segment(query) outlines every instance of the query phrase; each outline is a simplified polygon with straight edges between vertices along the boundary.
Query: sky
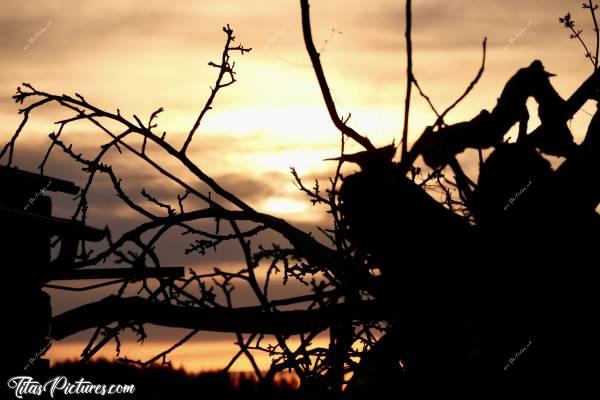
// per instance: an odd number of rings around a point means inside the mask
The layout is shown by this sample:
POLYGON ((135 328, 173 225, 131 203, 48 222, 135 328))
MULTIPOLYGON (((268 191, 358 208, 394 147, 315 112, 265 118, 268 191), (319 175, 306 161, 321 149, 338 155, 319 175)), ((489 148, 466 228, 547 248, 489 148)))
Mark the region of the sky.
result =
MULTIPOLYGON (((224 187, 261 211, 280 216, 308 231, 328 223, 323 210, 312 206, 294 186, 288 169, 294 166, 305 179, 327 180, 334 165, 322 160, 339 154, 339 135, 329 119, 302 40, 299 0, 110 1, 74 0, 3 0, 0 4, 0 142, 5 143, 21 121, 11 97, 22 81, 50 93, 83 94, 89 102, 111 110, 120 109, 124 114, 146 116, 161 106, 166 110, 159 118, 159 126, 173 143, 181 144, 208 96, 217 71, 207 63, 219 60, 225 36, 221 28, 228 23, 235 31, 237 42, 253 49, 243 56, 234 54, 238 83, 220 92, 212 110, 206 116, 189 150, 190 158, 224 187)), ((463 0, 459 1, 421 0, 413 2, 414 74, 437 108, 444 109, 464 91, 481 64, 481 42, 487 37, 488 49, 485 73, 469 97, 449 115, 446 122, 457 122, 472 118, 482 109, 492 110, 507 78, 536 59, 542 60, 547 70, 558 75, 551 80, 560 94, 566 99, 593 71, 580 46, 557 21, 570 10, 586 41, 592 43, 591 21, 577 0, 463 0)), ((404 2, 396 0, 312 0, 311 5, 314 38, 340 115, 352 114, 349 125, 370 138, 379 147, 400 139, 404 112, 405 78, 404 2)), ((196 371, 224 366, 235 351, 232 335, 202 334, 172 356, 174 363, 196 371)), ((16 165, 32 171, 40 162, 55 122, 65 113, 53 106, 34 113, 16 149, 16 165)), ((120 203, 106 181, 92 192, 89 225, 108 226, 120 233, 142 221, 120 203)), ((233 244, 204 257, 184 257, 181 237, 168 237, 160 252, 165 262, 205 271, 216 266, 236 268, 243 259, 233 244)), ((144 188, 163 201, 173 200, 177 190, 161 181, 149 168, 126 156, 110 160, 132 194, 144 188)), ((126 344, 131 358, 146 357, 169 346, 186 332, 157 328, 142 347, 131 339, 126 344)), ((94 127, 80 123, 64 134, 79 152, 92 153, 105 140, 94 127)), ((111 288, 80 294, 50 290, 55 314, 110 294, 111 288)), ((424 101, 414 94, 411 108, 409 142, 413 142, 435 118, 424 101)), ((54 361, 79 355, 89 331, 54 344, 48 356, 54 361)), ((69 161, 57 154, 50 159, 48 174, 82 183, 84 175, 69 161)), ((582 140, 590 115, 580 111, 570 123, 577 141, 582 140)), ((73 206, 68 198, 56 198, 55 214, 68 216, 73 206)), ((470 175, 474 173, 475 152, 465 152, 460 158, 470 175)), ((279 287, 281 297, 301 292, 302 287, 279 287)), ((241 360, 233 369, 248 370, 248 364, 241 360)), ((238 296, 243 304, 250 297, 242 289, 238 296)), ((585 110, 592 114, 594 105, 586 103, 585 110)), ((259 362, 268 366, 267 357, 259 362)), ((104 355, 113 355, 111 347, 104 355)))

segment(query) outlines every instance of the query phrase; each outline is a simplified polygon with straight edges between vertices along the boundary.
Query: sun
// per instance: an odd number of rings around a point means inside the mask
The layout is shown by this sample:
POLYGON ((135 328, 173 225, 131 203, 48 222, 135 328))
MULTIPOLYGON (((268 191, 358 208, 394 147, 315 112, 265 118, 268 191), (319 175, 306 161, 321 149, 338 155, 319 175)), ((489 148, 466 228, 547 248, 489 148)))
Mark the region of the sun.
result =
POLYGON ((308 211, 308 205, 304 202, 292 199, 286 198, 267 198, 261 206, 261 209, 265 212, 278 215, 303 214, 308 211))

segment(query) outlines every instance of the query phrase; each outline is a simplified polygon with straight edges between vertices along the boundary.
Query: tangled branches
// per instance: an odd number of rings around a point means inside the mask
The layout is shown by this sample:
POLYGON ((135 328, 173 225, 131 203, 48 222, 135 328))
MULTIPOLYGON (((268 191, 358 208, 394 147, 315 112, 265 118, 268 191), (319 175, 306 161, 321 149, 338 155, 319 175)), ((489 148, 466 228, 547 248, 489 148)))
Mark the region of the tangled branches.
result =
MULTIPOLYGON (((233 53, 245 54, 252 49, 234 43, 233 29, 225 26, 226 39, 220 62, 208 64, 218 70, 218 76, 207 100, 181 146, 167 139, 166 132, 159 133, 157 119, 164 108, 159 108, 146 119, 135 115, 128 119, 119 109, 113 112, 88 102, 84 96, 48 93, 24 82, 12 99, 24 106, 20 111, 24 119, 0 154, 11 166, 17 142, 32 112, 54 102, 73 115, 56 122, 58 129, 49 135, 50 144, 39 166, 42 175, 52 152, 58 150, 81 166, 88 178, 79 195, 72 219, 85 222, 87 218, 89 192, 100 175, 108 177, 116 194, 126 206, 146 221, 117 237, 108 231, 106 242, 92 252, 83 241, 72 269, 113 262, 136 268, 161 268, 161 259, 156 247, 169 231, 177 231, 190 243, 185 252, 204 254, 210 249, 218 249, 224 242, 237 242, 244 257, 244 268, 233 273, 215 268, 213 272, 201 275, 191 270, 186 278, 143 278, 137 296, 125 297, 136 281, 125 279, 114 295, 98 302, 82 306, 55 317, 52 324, 52 335, 57 340, 89 328, 96 328, 82 354, 82 361, 88 360, 113 340, 120 355, 120 334, 131 329, 141 341, 146 339, 145 324, 149 323, 190 329, 189 333, 166 350, 146 361, 121 359, 145 366, 157 361, 168 363, 168 354, 203 330, 234 333, 239 351, 224 368, 228 369, 241 357, 247 357, 259 380, 272 380, 279 371, 292 370, 305 382, 311 382, 317 386, 341 389, 358 353, 352 347, 359 342, 364 349, 373 344, 385 328, 385 320, 367 293, 371 276, 352 255, 341 228, 337 195, 341 177, 341 162, 323 198, 318 185, 313 191, 305 188, 299 176, 293 171, 297 184, 312 200, 329 206, 333 221, 333 228, 321 230, 331 239, 332 246, 324 245, 307 233, 279 218, 261 213, 219 184, 187 156, 188 147, 219 91, 236 82, 233 53), (178 186, 181 191, 173 201, 160 200, 144 188, 141 193, 144 203, 134 200, 109 161, 113 154, 137 158, 160 174, 164 180, 178 186), (94 157, 86 159, 68 139, 67 127, 80 122, 89 123, 107 137, 94 157), (305 295, 273 300, 270 290, 273 285, 286 285, 291 279, 305 286, 305 295), (244 285, 252 290, 257 306, 236 308, 232 292, 244 285), (267 230, 281 235, 285 245, 277 244, 268 247, 251 242, 267 230), (255 359, 256 353, 267 353, 273 361, 268 372, 262 371, 255 359), (193 177, 193 181, 182 179, 183 173, 174 174, 165 167, 166 159, 176 162, 180 170, 193 177), (322 337, 329 338, 329 346, 321 347, 322 337), (295 337, 300 344, 293 348, 290 343, 295 337)), ((345 134, 352 136, 356 132, 344 127, 345 134)))

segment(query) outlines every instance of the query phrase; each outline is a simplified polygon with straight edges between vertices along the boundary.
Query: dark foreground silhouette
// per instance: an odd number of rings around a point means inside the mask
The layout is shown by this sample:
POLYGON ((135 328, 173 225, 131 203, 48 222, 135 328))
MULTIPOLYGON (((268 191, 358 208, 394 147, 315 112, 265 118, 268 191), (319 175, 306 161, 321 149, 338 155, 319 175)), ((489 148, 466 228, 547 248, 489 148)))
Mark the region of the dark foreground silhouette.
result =
POLYGON ((507 84, 492 112, 483 111, 471 121, 439 127, 437 131, 426 132, 414 147, 432 169, 454 163, 454 157, 467 148, 494 148, 489 157, 481 162, 477 183, 469 183, 459 168, 455 170, 456 182, 466 209, 463 215, 452 212, 429 196, 422 188, 406 176, 406 165, 392 161, 396 149, 391 146, 344 156, 343 160, 359 164, 360 171, 345 178, 340 194, 344 221, 353 245, 381 270, 383 281, 378 300, 398 313, 394 326, 365 358, 350 388, 355 395, 384 394, 402 382, 402 387, 421 391, 420 385, 430 379, 441 382, 445 379, 468 389, 485 388, 487 394, 503 389, 527 386, 532 389, 574 388, 591 387, 598 372, 598 332, 594 315, 597 304, 595 278, 598 263, 597 240, 600 229, 600 218, 595 209, 600 201, 597 178, 600 168, 600 112, 594 114, 583 143, 576 145, 566 123, 584 99, 585 85, 566 102, 554 91, 541 61, 534 61, 529 67, 519 70, 507 84), (531 134, 526 134, 526 99, 534 97, 539 104, 539 115, 543 125, 531 134), (515 144, 504 142, 503 136, 519 120, 521 134, 515 144), (554 171, 542 154, 560 155, 566 159, 554 171))

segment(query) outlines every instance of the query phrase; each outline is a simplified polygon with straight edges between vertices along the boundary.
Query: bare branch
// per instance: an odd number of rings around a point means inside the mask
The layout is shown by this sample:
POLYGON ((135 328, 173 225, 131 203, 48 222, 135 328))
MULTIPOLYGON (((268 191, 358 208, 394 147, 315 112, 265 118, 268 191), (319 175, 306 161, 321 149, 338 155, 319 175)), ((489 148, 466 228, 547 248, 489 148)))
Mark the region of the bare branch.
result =
POLYGON ((367 137, 361 135, 353 129, 346 125, 340 118, 337 112, 320 60, 320 56, 314 44, 311 27, 309 8, 309 4, 308 0, 301 0, 302 22, 303 35, 306 48, 308 53, 320 87, 322 95, 332 122, 341 133, 351 138, 368 150, 372 150, 376 148, 367 137))
POLYGON ((235 63, 230 63, 230 51, 239 51, 242 55, 246 52, 250 52, 252 48, 246 48, 241 45, 233 47, 230 44, 236 39, 233 35, 233 31, 228 25, 222 28, 227 36, 226 42, 223 51, 220 65, 209 61, 209 66, 211 66, 219 69, 219 73, 216 80, 215 85, 211 88, 211 92, 208 99, 200 112, 183 145, 181 150, 181 154, 185 154, 188 147, 203 118, 208 111, 212 109, 212 105, 216 96, 220 89, 224 88, 236 82, 234 69, 235 63), (227 76, 230 81, 224 82, 223 80, 227 76))
POLYGON ((404 159, 407 153, 408 130, 411 98, 411 93, 414 77, 413 78, 412 41, 411 37, 412 23, 412 17, 411 0, 406 0, 406 7, 405 11, 406 27, 405 35, 406 39, 407 63, 406 94, 405 102, 404 119, 402 139, 401 157, 404 159))
POLYGON ((486 54, 487 36, 482 43, 482 62, 479 70, 476 76, 468 86, 464 93, 452 104, 445 110, 441 114, 437 122, 442 122, 446 115, 464 99, 468 95, 478 82, 483 74, 485 68, 486 54))
POLYGON ((220 332, 233 332, 289 335, 305 332, 320 331, 335 323, 346 320, 358 320, 373 321, 386 319, 385 314, 373 303, 366 302, 354 307, 343 305, 335 305, 315 310, 281 311, 277 313, 240 309, 203 309, 177 306, 154 302, 137 297, 122 298, 110 296, 100 301, 84 305, 54 317, 52 324, 52 337, 56 340, 61 340, 77 332, 97 326, 109 324, 114 321, 135 321, 165 326, 220 332))

